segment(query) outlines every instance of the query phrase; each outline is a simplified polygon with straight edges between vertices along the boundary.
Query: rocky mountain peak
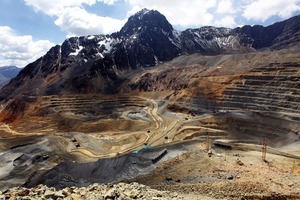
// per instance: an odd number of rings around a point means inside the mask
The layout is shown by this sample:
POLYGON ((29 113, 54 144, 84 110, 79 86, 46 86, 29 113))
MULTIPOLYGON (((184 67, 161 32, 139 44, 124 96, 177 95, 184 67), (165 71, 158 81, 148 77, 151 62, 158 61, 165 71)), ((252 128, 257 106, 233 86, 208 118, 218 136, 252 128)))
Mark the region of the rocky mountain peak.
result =
POLYGON ((120 32, 121 36, 128 36, 132 35, 136 33, 148 31, 157 31, 161 30, 166 33, 172 33, 173 29, 172 25, 170 24, 164 15, 163 15, 159 12, 155 10, 153 10, 143 9, 134 15, 130 17, 129 18, 127 22, 121 30, 120 32))
POLYGON ((244 53, 257 50, 280 49, 300 44, 300 16, 295 17, 266 27, 260 26, 245 26, 241 28, 232 29, 228 28, 207 26, 183 31, 176 31, 168 21, 165 16, 155 10, 144 9, 129 18, 127 22, 120 31, 109 35, 93 35, 69 38, 60 45, 53 47, 42 57, 26 66, 19 74, 16 78, 12 79, 9 84, 2 88, 0 92, 0 100, 2 100, 23 94, 48 95, 71 93, 99 93, 104 92, 108 93, 117 92, 128 78, 128 74, 135 70, 138 70, 154 66, 173 59, 181 55, 187 55, 197 53, 204 55, 209 55, 239 53, 244 53))

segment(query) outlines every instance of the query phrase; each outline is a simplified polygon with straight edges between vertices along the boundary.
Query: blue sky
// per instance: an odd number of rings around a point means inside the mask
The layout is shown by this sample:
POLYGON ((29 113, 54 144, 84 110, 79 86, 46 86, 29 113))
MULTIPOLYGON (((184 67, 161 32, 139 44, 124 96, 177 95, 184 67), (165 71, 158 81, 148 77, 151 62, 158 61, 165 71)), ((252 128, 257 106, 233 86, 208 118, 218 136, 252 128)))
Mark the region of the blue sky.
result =
POLYGON ((248 24, 249 25, 259 24, 265 26, 300 14, 300 0, 77 0, 76 0, 0 0, 0 66, 9 65, 15 65, 19 67, 23 67, 46 53, 50 47, 61 43, 68 37, 75 36, 99 34, 108 34, 119 30, 124 24, 129 16, 137 12, 143 8, 154 9, 159 11, 166 16, 175 29, 182 30, 189 28, 196 28, 207 25, 229 27, 235 27, 248 24))

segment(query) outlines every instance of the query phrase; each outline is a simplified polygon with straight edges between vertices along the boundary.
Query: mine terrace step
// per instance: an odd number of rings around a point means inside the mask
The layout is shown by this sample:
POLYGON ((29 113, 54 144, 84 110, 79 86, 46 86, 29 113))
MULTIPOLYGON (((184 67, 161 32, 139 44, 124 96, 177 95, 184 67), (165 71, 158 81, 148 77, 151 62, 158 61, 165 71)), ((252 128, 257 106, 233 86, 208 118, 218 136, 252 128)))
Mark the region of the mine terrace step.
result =
POLYGON ((287 93, 278 93, 274 92, 258 91, 252 91, 233 89, 227 89, 224 93, 224 95, 244 96, 251 97, 259 98, 274 99, 286 100, 287 101, 300 102, 300 95, 291 94, 287 93))
POLYGON ((300 104, 287 102, 282 102, 274 100, 273 101, 264 99, 245 98, 229 97, 224 97, 224 98, 219 100, 218 104, 219 106, 230 105, 228 104, 233 105, 233 104, 239 108, 245 108, 250 105, 254 105, 257 107, 261 107, 266 108, 272 106, 270 107, 286 110, 290 110, 293 112, 299 112, 298 109, 300 108, 300 104))
POLYGON ((57 107, 64 106, 77 107, 96 106, 105 106, 114 105, 117 107, 131 106, 138 107, 145 107, 147 102, 145 100, 141 99, 140 98, 135 100, 133 99, 118 99, 114 100, 104 99, 91 99, 87 100, 77 99, 76 100, 72 98, 68 99, 64 98, 56 99, 58 98, 50 98, 52 99, 47 99, 42 102, 41 103, 41 107, 57 107))
POLYGON ((258 112, 263 113, 267 113, 272 115, 277 114, 283 115, 284 117, 288 117, 290 121, 291 120, 300 121, 300 113, 291 112, 287 111, 283 111, 281 110, 277 111, 261 110, 255 108, 257 107, 253 107, 249 106, 248 108, 241 108, 243 109, 236 107, 231 107, 229 104, 228 106, 224 105, 220 106, 217 107, 217 111, 225 112, 223 111, 229 112, 246 111, 258 112))
POLYGON ((86 107, 108 107, 112 106, 117 107, 144 107, 147 105, 141 104, 123 103, 110 104, 106 103, 88 103, 90 104, 82 103, 54 103, 56 104, 48 103, 44 103, 39 106, 43 108, 60 107, 79 107, 77 108, 86 107))
POLYGON ((264 113, 270 113, 268 112, 277 113, 284 113, 286 114, 282 114, 286 117, 290 119, 288 120, 300 121, 300 118, 299 113, 295 112, 290 112, 287 110, 288 111, 279 110, 275 110, 269 111, 271 110, 265 110, 257 109, 256 107, 240 108, 228 106, 219 106, 218 109, 220 111, 224 112, 224 111, 228 112, 245 111, 257 112, 264 113))
POLYGON ((255 104, 257 105, 242 105, 235 103, 237 104, 232 104, 220 105, 220 107, 218 108, 225 110, 232 110, 230 111, 237 110, 249 110, 259 112, 282 112, 297 113, 299 113, 294 110, 288 109, 284 109, 276 107, 268 106, 270 107, 265 107, 255 104))
POLYGON ((274 81, 258 80, 253 80, 247 79, 249 80, 245 80, 244 85, 257 85, 262 87, 266 86, 281 87, 300 88, 300 82, 294 82, 286 81, 282 82, 278 81, 274 81))
POLYGON ((137 99, 138 100, 126 99, 111 99, 107 100, 103 99, 67 99, 63 98, 65 99, 52 99, 48 102, 54 102, 52 103, 60 102, 58 103, 63 102, 83 102, 87 103, 92 102, 108 102, 106 103, 117 102, 145 102, 145 100, 137 99))
POLYGON ((294 62, 286 62, 284 63, 270 63, 269 65, 260 67, 257 67, 252 70, 254 70, 259 69, 257 70, 262 69, 270 69, 285 68, 283 69, 290 68, 300 68, 300 63, 294 62))
POLYGON ((287 68, 282 67, 278 68, 257 68, 250 71, 250 72, 255 73, 259 73, 265 75, 273 75, 290 76, 295 76, 295 74, 299 74, 300 68, 287 68))
POLYGON ((238 101, 234 101, 232 100, 230 101, 224 101, 219 104, 219 106, 224 107, 235 107, 241 109, 257 110, 262 111, 284 111, 288 112, 297 113, 299 112, 298 109, 294 108, 293 109, 288 107, 282 107, 270 104, 266 104, 250 103, 238 101))
POLYGON ((274 75, 242 75, 241 78, 248 80, 248 79, 253 80, 271 80, 276 81, 274 80, 279 81, 298 81, 300 80, 300 76, 290 76, 274 75))
POLYGON ((258 104, 263 104, 270 105, 270 104, 282 107, 291 107, 297 109, 300 107, 300 103, 298 102, 283 101, 278 99, 272 99, 260 98, 245 96, 224 96, 221 100, 220 98, 220 102, 229 101, 241 102, 246 103, 252 103, 254 102, 258 104))
POLYGON ((114 96, 110 97, 106 97, 92 96, 85 95, 81 96, 45 96, 41 97, 42 101, 100 101, 98 100, 103 101, 146 101, 138 97, 126 97, 128 96, 122 97, 118 96, 116 97, 114 96))
POLYGON ((258 85, 236 85, 235 87, 231 87, 227 89, 233 89, 247 91, 254 91, 269 92, 271 91, 275 93, 284 93, 292 95, 300 95, 300 88, 296 88, 282 87, 281 86, 279 87, 269 86, 267 85, 263 87, 258 85))
POLYGON ((292 95, 292 94, 296 95, 300 95, 300 88, 295 88, 283 87, 265 86, 264 87, 256 85, 239 85, 241 84, 237 85, 234 87, 225 89, 228 90, 233 89, 247 91, 255 91, 268 92, 272 91, 274 93, 288 93, 292 95))

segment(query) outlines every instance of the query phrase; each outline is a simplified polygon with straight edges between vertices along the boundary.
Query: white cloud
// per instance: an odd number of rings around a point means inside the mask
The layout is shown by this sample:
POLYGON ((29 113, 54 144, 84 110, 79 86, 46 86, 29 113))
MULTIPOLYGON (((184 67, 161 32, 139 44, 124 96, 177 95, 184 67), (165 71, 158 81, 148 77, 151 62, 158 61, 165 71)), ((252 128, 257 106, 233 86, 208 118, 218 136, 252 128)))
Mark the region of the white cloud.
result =
POLYGON ((199 27, 205 25, 220 26, 226 26, 233 27, 239 24, 246 24, 250 19, 252 24, 255 21, 260 24, 273 16, 277 16, 285 19, 292 16, 295 12, 300 11, 300 0, 237 0, 239 1, 231 0, 162 0, 125 0, 132 8, 128 13, 129 16, 135 13, 143 8, 154 9, 159 11, 165 15, 172 25, 182 26, 182 28, 195 27, 199 27))
POLYGON ((300 11, 300 0, 255 0, 257 1, 253 1, 245 6, 245 8, 243 12, 243 17, 244 17, 249 20, 252 20, 265 21, 271 17, 274 16, 278 16, 282 18, 286 18, 291 17, 294 12, 299 11, 300 11))
POLYGON ((46 53, 54 44, 47 40, 43 40, 33 41, 32 36, 28 35, 17 35, 14 30, 7 26, 0 26, 0 55, 2 58, 0 61, 0 66, 9 65, 15 65, 19 67, 23 67, 29 63, 34 61, 46 53))
POLYGON ((231 16, 227 15, 229 16, 225 16, 218 20, 216 20, 214 24, 217 26, 223 27, 227 27, 234 28, 238 25, 237 24, 234 17, 232 16, 231 16))
POLYGON ((237 10, 233 7, 233 3, 232 0, 221 0, 218 4, 218 6, 216 12, 219 13, 224 14, 231 13, 235 13, 236 11, 237 10))
POLYGON ((117 2, 119 1, 117 0, 97 0, 104 3, 108 5, 112 5, 116 3, 117 2))
POLYGON ((126 3, 130 9, 127 13, 127 18, 144 8, 153 9, 157 10, 166 16, 170 23, 175 26, 183 28, 198 27, 207 25, 218 26, 226 26, 233 27, 237 24, 247 24, 247 20, 255 21, 259 24, 259 22, 263 22, 273 16, 278 16, 284 19, 289 17, 297 11, 300 11, 299 0, 240 0, 238 1, 230 0, 145 0, 59 0, 23 0, 28 6, 32 6, 37 11, 55 17, 55 24, 62 30, 66 32, 68 36, 76 36, 98 34, 108 34, 119 30, 125 23, 127 19, 121 20, 97 15, 89 12, 85 9, 84 5, 94 6, 98 2, 112 6, 119 2, 126 3))
POLYGON ((56 21, 55 19, 55 24, 68 33, 68 36, 73 36, 90 35, 103 33, 105 34, 112 33, 112 32, 120 30, 123 25, 124 25, 125 21, 123 20, 119 20, 107 17, 104 17, 98 16, 94 14, 89 13, 85 10, 79 7, 72 7, 70 8, 66 8, 63 13, 63 14, 58 17, 56 21))
MULTIPOLYGON (((36 10, 34 11, 39 11, 44 13, 48 15, 57 16, 63 14, 65 8, 71 7, 82 6, 83 4, 90 5, 90 6, 95 4, 96 2, 96 0, 24 0, 25 4, 29 6, 31 6, 36 10)), ((102 1, 106 1, 108 0, 104 0, 102 1)))
POLYGON ((142 0, 144 1, 136 0, 124 0, 132 6, 132 10, 128 12, 128 15, 132 15, 143 8, 154 9, 164 14, 172 25, 177 25, 186 27, 190 26, 211 25, 214 19, 213 14, 209 12, 209 9, 215 8, 217 4, 217 0, 163 0, 165 1, 159 0, 142 0))
POLYGON ((27 5, 33 7, 35 11, 44 13, 48 15, 56 17, 55 24, 60 27, 61 30, 66 31, 68 36, 77 36, 97 34, 106 34, 114 32, 119 30, 125 24, 125 20, 114 19, 109 17, 105 17, 99 16, 95 14, 87 12, 83 7, 83 5, 87 5, 91 6, 95 4, 99 1, 106 4, 111 5, 115 4, 119 0, 55 0, 24 0, 27 5))
MULTIPOLYGON (((230 0, 158 0, 123 0, 131 8, 127 13, 127 17, 134 14, 144 8, 153 9, 157 10, 166 16, 171 24, 182 28, 199 27, 206 25, 235 27, 237 23, 235 22, 246 24, 246 20, 252 20, 259 22, 263 22, 273 16, 278 16, 282 18, 290 17, 295 11, 300 11, 299 0, 240 0, 238 1, 230 0)), ((122 0, 35 0, 23 0, 28 6, 32 6, 35 11, 44 13, 55 17, 55 24, 62 30, 66 32, 68 36, 75 36, 99 34, 108 34, 114 32, 119 31, 126 21, 126 19, 122 20, 96 15, 85 10, 84 5, 92 6, 99 2, 109 5, 113 5, 122 0)))

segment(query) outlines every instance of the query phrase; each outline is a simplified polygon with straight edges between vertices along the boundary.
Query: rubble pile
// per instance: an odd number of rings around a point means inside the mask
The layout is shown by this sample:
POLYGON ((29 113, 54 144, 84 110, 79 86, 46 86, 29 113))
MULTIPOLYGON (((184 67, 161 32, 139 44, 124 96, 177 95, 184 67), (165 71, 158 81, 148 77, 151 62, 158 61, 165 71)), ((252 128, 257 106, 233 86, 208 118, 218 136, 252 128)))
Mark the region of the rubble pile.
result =
POLYGON ((163 191, 154 190, 147 186, 140 184, 134 182, 129 184, 124 183, 112 184, 94 184, 87 187, 68 187, 61 190, 57 190, 43 185, 39 185, 33 188, 16 187, 5 190, 0 193, 0 199, 55 199, 57 200, 62 199, 71 200, 94 199, 100 200, 103 199, 108 200, 112 199, 116 200, 123 199, 121 200, 132 199, 153 199, 151 200, 160 199, 184 199, 175 192, 163 191))

